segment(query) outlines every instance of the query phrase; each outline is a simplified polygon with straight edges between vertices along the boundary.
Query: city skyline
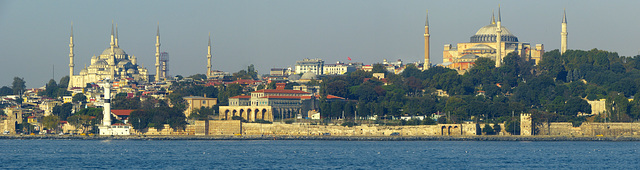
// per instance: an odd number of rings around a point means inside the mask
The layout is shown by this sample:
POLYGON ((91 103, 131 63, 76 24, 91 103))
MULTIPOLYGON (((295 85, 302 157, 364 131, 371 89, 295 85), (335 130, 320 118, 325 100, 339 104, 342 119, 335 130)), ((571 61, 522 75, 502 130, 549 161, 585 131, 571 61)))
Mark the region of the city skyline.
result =
POLYGON ((98 55, 109 46, 110 25, 112 20, 119 25, 119 44, 128 54, 136 56, 141 64, 155 74, 155 33, 159 21, 161 50, 171 54, 169 75, 206 74, 206 62, 208 34, 212 34, 212 69, 235 73, 253 63, 261 74, 267 74, 270 67, 286 68, 305 58, 322 58, 326 63, 345 62, 349 56, 353 62, 378 63, 385 59, 392 61, 400 59, 406 62, 423 61, 425 9, 429 11, 431 62, 437 64, 442 62, 443 45, 467 41, 479 28, 490 23, 491 12, 501 5, 503 25, 522 40, 535 44, 544 44, 546 51, 559 50, 562 15, 566 7, 569 37, 569 49, 589 50, 595 48, 615 52, 622 56, 635 56, 639 50, 631 42, 640 36, 633 31, 640 27, 632 18, 638 13, 631 8, 640 2, 624 1, 617 3, 595 1, 479 2, 433 2, 411 1, 396 2, 378 1, 313 1, 309 2, 287 1, 268 2, 258 1, 203 1, 175 2, 166 1, 106 2, 65 1, 59 2, 36 1, 0 1, 0 36, 4 38, 0 43, 0 51, 4 52, 0 75, 0 86, 10 86, 13 76, 24 77, 29 88, 44 86, 52 76, 51 70, 55 68, 55 81, 68 74, 68 47, 71 21, 74 25, 75 75, 85 64, 89 65, 91 56, 98 55))

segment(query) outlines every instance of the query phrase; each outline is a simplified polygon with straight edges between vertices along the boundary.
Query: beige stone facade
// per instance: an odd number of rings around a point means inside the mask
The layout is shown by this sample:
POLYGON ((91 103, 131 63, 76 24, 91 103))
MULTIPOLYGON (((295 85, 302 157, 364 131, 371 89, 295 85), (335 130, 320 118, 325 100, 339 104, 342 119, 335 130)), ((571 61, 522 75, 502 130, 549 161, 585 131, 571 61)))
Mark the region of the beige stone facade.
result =
POLYGON ((190 96, 186 97, 183 97, 183 98, 187 103, 187 108, 184 112, 185 116, 188 117, 189 117, 194 110, 199 109, 202 107, 212 107, 216 105, 217 103, 217 98, 210 98, 198 96, 190 96))

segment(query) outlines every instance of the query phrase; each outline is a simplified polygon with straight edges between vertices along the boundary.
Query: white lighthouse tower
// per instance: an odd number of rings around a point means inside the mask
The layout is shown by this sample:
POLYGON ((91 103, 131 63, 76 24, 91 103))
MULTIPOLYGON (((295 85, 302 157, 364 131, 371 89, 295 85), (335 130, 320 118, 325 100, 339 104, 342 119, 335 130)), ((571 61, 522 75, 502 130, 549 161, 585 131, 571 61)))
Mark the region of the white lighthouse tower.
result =
POLYGON ((103 117, 101 125, 99 127, 98 126, 100 135, 130 135, 130 130, 128 125, 112 125, 111 122, 111 116, 110 99, 111 93, 110 91, 111 85, 108 79, 107 80, 103 80, 105 81, 99 85, 103 87, 104 94, 103 111, 103 117))

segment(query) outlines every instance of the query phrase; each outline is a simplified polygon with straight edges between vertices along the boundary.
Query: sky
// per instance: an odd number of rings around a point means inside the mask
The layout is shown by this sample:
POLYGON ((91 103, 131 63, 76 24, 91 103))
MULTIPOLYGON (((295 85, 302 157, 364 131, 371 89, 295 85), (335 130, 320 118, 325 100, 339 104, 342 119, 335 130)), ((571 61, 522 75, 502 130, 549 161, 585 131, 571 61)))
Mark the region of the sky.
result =
POLYGON ((0 1, 0 86, 10 86, 15 76, 24 78, 28 88, 42 87, 52 78, 58 81, 69 73, 69 37, 72 22, 74 32, 75 74, 79 74, 80 69, 89 64, 92 55, 98 55, 109 46, 112 21, 118 24, 119 44, 122 49, 138 58, 138 62, 155 74, 155 38, 158 22, 160 27, 161 50, 170 53, 169 74, 186 76, 206 73, 207 34, 211 33, 213 46, 212 69, 234 73, 253 63, 260 74, 268 74, 271 68, 281 68, 294 67, 296 61, 306 58, 321 58, 327 63, 346 62, 349 56, 353 62, 362 62, 366 64, 380 63, 384 58, 393 61, 401 59, 405 62, 422 61, 424 56, 424 28, 426 11, 429 11, 431 54, 432 63, 441 63, 444 45, 465 42, 480 28, 489 24, 492 11, 501 6, 502 24, 522 42, 544 45, 546 51, 559 49, 562 14, 566 8, 569 35, 568 49, 589 50, 595 48, 615 52, 622 56, 634 56, 640 53, 638 45, 640 25, 638 18, 640 1, 560 0, 516 1, 464 1, 460 0, 440 1, 409 0, 405 1, 358 0, 343 1, 337 0, 309 1, 290 0, 262 1, 255 0, 213 1, 57 1, 32 0, 28 1, 0 1))

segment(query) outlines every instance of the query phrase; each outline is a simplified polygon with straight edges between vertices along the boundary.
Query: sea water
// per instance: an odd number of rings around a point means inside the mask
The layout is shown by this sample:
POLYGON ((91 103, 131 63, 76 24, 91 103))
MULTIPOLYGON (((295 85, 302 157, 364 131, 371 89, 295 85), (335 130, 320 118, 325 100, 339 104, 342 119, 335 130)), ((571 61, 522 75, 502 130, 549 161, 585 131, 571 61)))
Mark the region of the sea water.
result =
POLYGON ((550 142, 469 141, 327 141, 305 140, 239 140, 235 141, 205 140, 168 140, 164 141, 144 140, 0 140, 0 169, 11 169, 133 169, 305 169, 489 169, 640 169, 640 142, 578 142, 572 141, 550 142))

